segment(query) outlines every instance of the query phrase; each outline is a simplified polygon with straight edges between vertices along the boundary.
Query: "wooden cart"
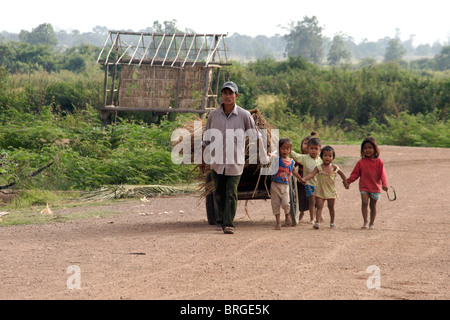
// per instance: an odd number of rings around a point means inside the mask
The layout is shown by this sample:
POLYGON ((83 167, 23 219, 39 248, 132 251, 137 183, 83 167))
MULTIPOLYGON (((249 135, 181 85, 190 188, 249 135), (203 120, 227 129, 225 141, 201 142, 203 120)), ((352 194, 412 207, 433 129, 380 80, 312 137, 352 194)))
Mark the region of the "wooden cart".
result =
MULTIPOLYGON (((270 194, 271 176, 261 176, 257 165, 250 165, 245 168, 240 180, 238 187, 238 200, 270 200, 270 194)), ((297 221, 296 214, 298 206, 298 201, 297 182, 296 178, 292 176, 290 180, 289 190, 290 200, 290 213, 293 227, 297 225, 297 221)), ((216 224, 216 213, 214 207, 213 194, 211 191, 206 197, 206 210, 208 222, 211 226, 216 224)), ((211 175, 210 173, 206 175, 206 186, 211 180, 211 175)), ((268 211, 271 215, 271 210, 270 203, 268 203, 268 211)))

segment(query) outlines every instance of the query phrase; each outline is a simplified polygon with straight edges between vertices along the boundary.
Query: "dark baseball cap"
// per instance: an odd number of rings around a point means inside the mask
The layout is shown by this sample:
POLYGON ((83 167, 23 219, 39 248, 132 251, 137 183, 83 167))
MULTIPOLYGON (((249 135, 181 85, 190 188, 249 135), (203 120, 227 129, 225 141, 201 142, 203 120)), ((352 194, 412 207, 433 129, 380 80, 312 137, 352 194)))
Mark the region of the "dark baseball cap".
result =
POLYGON ((230 82, 225 82, 222 87, 221 90, 221 91, 226 88, 228 88, 234 92, 234 93, 238 93, 238 87, 234 82, 228 81, 230 82))

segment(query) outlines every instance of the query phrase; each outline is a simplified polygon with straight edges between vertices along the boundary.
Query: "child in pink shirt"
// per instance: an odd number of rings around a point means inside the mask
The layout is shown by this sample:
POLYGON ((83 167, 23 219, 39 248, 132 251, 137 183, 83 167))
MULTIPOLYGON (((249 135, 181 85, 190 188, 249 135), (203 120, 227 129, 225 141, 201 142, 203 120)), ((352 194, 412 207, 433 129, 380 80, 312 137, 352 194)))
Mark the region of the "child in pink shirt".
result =
POLYGON ((368 207, 370 203, 370 214, 369 229, 373 229, 377 212, 376 209, 376 204, 380 197, 381 190, 388 191, 388 184, 383 162, 379 157, 380 151, 377 145, 375 138, 371 137, 366 137, 361 144, 361 158, 356 165, 347 181, 350 184, 359 178, 359 187, 361 194, 362 206, 361 206, 364 223, 361 229, 367 229, 368 217, 368 207))

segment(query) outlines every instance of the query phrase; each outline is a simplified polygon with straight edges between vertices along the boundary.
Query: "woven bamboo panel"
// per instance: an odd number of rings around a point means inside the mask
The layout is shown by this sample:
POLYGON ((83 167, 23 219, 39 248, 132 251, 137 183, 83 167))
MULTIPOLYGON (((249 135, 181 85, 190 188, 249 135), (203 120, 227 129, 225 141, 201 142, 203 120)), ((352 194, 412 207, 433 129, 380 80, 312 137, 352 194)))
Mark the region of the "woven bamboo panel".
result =
POLYGON ((183 69, 166 66, 150 66, 146 65, 138 66, 122 65, 119 90, 119 107, 134 107, 154 109, 165 108, 186 108, 196 110, 201 109, 203 95, 205 90, 204 85, 210 87, 211 83, 205 84, 206 78, 206 69, 202 66, 187 67, 183 69))

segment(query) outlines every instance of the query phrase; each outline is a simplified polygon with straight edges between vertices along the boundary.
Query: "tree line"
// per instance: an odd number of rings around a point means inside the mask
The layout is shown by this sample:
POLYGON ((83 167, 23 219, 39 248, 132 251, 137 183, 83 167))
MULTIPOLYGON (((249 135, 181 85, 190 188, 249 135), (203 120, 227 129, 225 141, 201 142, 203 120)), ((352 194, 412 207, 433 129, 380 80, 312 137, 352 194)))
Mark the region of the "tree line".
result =
MULTIPOLYGON (((254 107, 258 95, 269 94, 283 96, 291 112, 298 115, 308 114, 334 124, 341 124, 350 119, 360 124, 367 124, 372 117, 379 123, 386 123, 385 116, 397 115, 404 111, 410 114, 426 114, 434 112, 442 119, 447 119, 448 115, 449 92, 450 46, 442 47, 440 53, 431 59, 421 60, 406 65, 400 58, 404 52, 398 41, 391 41, 386 51, 384 63, 375 63, 369 60, 363 60, 357 65, 340 64, 349 56, 341 34, 334 38, 328 54, 330 65, 323 66, 319 63, 323 53, 323 41, 322 30, 316 18, 305 17, 303 21, 293 22, 286 28, 290 31, 285 36, 288 57, 282 60, 271 57, 267 57, 245 63, 234 62, 230 68, 225 68, 225 73, 240 83, 244 94, 241 99, 248 108, 254 107)), ((40 77, 45 86, 32 81, 26 84, 23 77, 15 77, 13 81, 22 81, 26 89, 21 97, 32 111, 38 103, 46 105, 53 104, 65 110, 88 103, 93 106, 100 107, 101 99, 101 67, 96 61, 100 48, 90 44, 81 44, 61 50, 57 48, 58 40, 51 24, 42 24, 30 32, 22 31, 19 35, 20 41, 8 41, 0 44, 0 69, 11 74, 27 74, 31 77, 40 77), (79 76, 72 76, 71 81, 61 81, 69 76, 64 76, 63 71, 72 72, 79 76), (34 74, 41 71, 53 74, 48 77, 41 73, 34 74)), ((160 22, 156 21, 146 32, 181 32, 176 25, 176 20, 160 22)), ((95 27, 95 34, 107 33, 107 28, 95 27)), ((17 94, 12 90, 13 94, 3 96, 3 100, 10 100, 17 94)), ((282 44, 278 43, 278 49, 282 51, 282 44)))
MULTIPOLYGON (((421 62, 413 64, 413 68, 433 68, 437 70, 443 70, 444 66, 441 64, 435 65, 431 58, 441 53, 442 49, 450 43, 442 44, 438 42, 431 44, 421 44, 414 46, 414 38, 412 34, 407 41, 400 41, 400 30, 397 28, 395 38, 385 37, 376 41, 363 40, 357 44, 350 35, 339 32, 331 38, 323 36, 323 29, 315 16, 310 17, 306 16, 301 21, 291 22, 285 26, 280 28, 287 32, 284 36, 279 34, 272 36, 261 35, 253 37, 236 33, 227 37, 226 41, 231 59, 239 61, 253 61, 258 59, 271 58, 278 60, 283 60, 290 56, 300 56, 314 63, 336 65, 359 61, 366 64, 378 61, 387 61, 400 60, 406 56, 413 56, 421 62)), ((82 45, 102 46, 108 34, 108 28, 103 26, 95 26, 91 32, 80 33, 77 29, 70 32, 63 30, 55 32, 51 24, 44 23, 29 31, 23 30, 18 34, 10 33, 4 30, 0 35, 0 45, 11 41, 36 45, 48 45, 61 52, 69 48, 78 47, 82 45)), ((154 21, 152 26, 138 31, 142 32, 195 33, 192 29, 179 30, 176 19, 162 22, 154 21)))
POLYGON ((285 104, 286 111, 300 116, 309 115, 326 122, 331 125, 339 125, 343 126, 353 121, 358 125, 367 125, 372 119, 380 124, 387 123, 388 117, 395 117, 404 112, 413 115, 434 113, 439 119, 447 121, 449 117, 450 97, 450 80, 449 73, 436 73, 432 76, 428 76, 402 68, 400 64, 392 62, 369 66, 355 70, 348 68, 324 68, 311 63, 302 57, 291 56, 285 61, 276 61, 272 59, 263 59, 243 65, 236 64, 231 67, 232 73, 232 78, 243 84, 242 94, 245 98, 244 104, 250 107, 257 107, 257 97, 268 94, 281 97, 285 104))

